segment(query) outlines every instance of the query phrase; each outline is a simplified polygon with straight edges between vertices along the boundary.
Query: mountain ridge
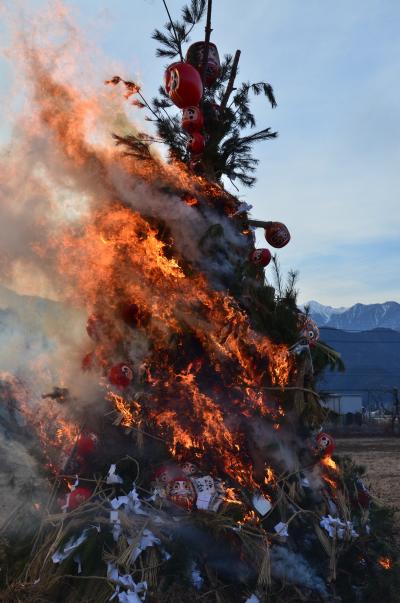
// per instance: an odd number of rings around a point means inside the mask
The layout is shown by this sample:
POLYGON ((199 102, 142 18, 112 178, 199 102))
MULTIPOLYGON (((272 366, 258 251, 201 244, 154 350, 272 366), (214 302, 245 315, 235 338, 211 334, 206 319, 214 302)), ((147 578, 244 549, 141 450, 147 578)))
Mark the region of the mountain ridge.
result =
POLYGON ((383 303, 371 304, 366 304, 358 303, 348 308, 336 308, 324 305, 312 300, 302 307, 309 307, 310 315, 320 327, 330 327, 346 331, 367 331, 380 328, 400 331, 400 304, 395 301, 388 301, 383 303))

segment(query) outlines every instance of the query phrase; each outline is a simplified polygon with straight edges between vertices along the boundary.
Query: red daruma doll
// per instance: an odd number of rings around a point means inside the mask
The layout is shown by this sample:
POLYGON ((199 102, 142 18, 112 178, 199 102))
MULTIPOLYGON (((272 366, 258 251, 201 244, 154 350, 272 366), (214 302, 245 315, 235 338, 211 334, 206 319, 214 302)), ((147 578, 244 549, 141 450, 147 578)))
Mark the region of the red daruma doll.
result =
POLYGON ((133 371, 131 366, 123 362, 121 362, 111 367, 108 377, 110 383, 120 388, 120 389, 124 389, 129 386, 133 379, 133 371))
POLYGON ((333 438, 328 433, 322 432, 318 434, 316 439, 317 447, 322 456, 330 456, 333 454, 335 447, 335 443, 333 438))
POLYGON ((203 135, 201 133, 197 132, 193 132, 191 136, 189 137, 187 146, 188 150, 189 151, 195 155, 199 154, 204 150, 205 146, 205 139, 203 135))
POLYGON ((86 502, 90 498, 92 494, 92 490, 86 487, 82 486, 78 486, 69 494, 67 496, 67 500, 66 502, 68 510, 73 510, 86 502))
POLYGON ((176 62, 169 66, 166 71, 164 77, 164 81, 165 89, 174 104, 181 109, 192 106, 197 106, 203 96, 203 87, 200 75, 196 69, 190 64, 182 62, 176 62))
POLYGON ((271 259, 271 254, 269 250, 265 248, 266 249, 256 249, 252 251, 249 257, 250 262, 257 266, 260 266, 264 267, 268 265, 270 263, 271 259))
POLYGON ((193 508, 196 498, 196 493, 193 485, 190 479, 185 475, 178 476, 168 482, 166 490, 168 499, 175 504, 187 510, 191 510, 193 508))
POLYGON ((203 114, 199 107, 191 106, 184 109, 182 115, 182 129, 189 133, 198 132, 203 128, 204 123, 204 119, 203 114))
POLYGON ((265 231, 265 237, 267 241, 272 247, 277 248, 281 248, 285 246, 289 243, 290 239, 290 234, 288 228, 283 223, 277 222, 268 222, 265 231))

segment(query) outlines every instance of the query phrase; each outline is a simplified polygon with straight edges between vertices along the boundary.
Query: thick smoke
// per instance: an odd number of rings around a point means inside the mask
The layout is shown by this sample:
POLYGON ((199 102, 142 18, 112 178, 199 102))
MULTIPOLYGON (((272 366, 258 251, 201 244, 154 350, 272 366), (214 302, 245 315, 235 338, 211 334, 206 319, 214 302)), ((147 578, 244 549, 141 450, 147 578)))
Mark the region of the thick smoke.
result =
MULTIPOLYGON (((104 80, 114 67, 105 62, 102 73, 87 60, 78 32, 58 4, 52 17, 51 37, 42 35, 48 24, 43 19, 17 40, 14 51, 26 101, 26 110, 16 120, 10 145, 4 149, 0 180, 0 278, 3 284, 17 291, 31 293, 60 302, 55 314, 44 301, 45 311, 28 317, 12 306, 18 317, 19 326, 14 322, 12 335, 8 333, 9 351, 2 367, 25 378, 24 370, 33 365, 31 356, 41 357, 50 345, 51 351, 47 359, 51 373, 66 381, 74 382, 87 341, 84 325, 89 303, 76 295, 76 275, 63 273, 59 261, 63 235, 67 232, 78 233, 95 219, 96 210, 115 200, 126 204, 145 215, 165 221, 170 229, 177 249, 200 267, 214 274, 232 271, 233 262, 212 260, 201 252, 197 241, 212 223, 222 223, 227 242, 238 246, 240 242, 228 220, 209 209, 208 215, 202 215, 173 194, 162 193, 156 183, 146 182, 124 166, 119 152, 113 148, 111 132, 135 131, 135 127, 128 123, 118 91, 103 87, 104 80), (93 72, 98 74, 98 81, 93 85, 93 72), (45 343, 42 350, 39 343, 41 337, 45 343), (55 43, 56 32, 61 43, 55 43)), ((166 184, 184 175, 165 167, 164 178, 166 184)), ((134 348, 146 350, 144 342, 135 342, 134 348)))
MULTIPOLYGON (((86 317, 96 308, 96 296, 84 293, 82 283, 90 272, 90 261, 97 258, 95 245, 89 254, 78 246, 85 236, 98 236, 92 227, 103 209, 112 204, 130 207, 151 220, 161 220, 167 224, 178 253, 188 258, 198 270, 204 272, 214 287, 222 288, 225 276, 234 276, 235 267, 247 249, 226 217, 210 208, 201 213, 184 202, 173 190, 177 182, 185 190, 192 190, 191 178, 178 168, 167 166, 158 159, 159 173, 156 179, 146 179, 141 165, 122 159, 119 149, 115 148, 111 133, 124 134, 138 131, 127 116, 123 99, 119 90, 104 86, 103 82, 119 69, 82 42, 82 38, 61 4, 56 2, 51 13, 34 18, 30 15, 21 22, 9 13, 10 31, 15 33, 13 47, 8 50, 22 107, 14 116, 11 142, 3 149, 0 171, 0 297, 2 316, 0 364, 5 382, 15 379, 31 393, 27 404, 33 415, 45 417, 53 403, 42 396, 57 387, 67 387, 70 393, 70 404, 59 412, 67 418, 76 419, 87 405, 100 414, 104 408, 104 391, 100 371, 82 372, 82 358, 93 349, 85 330, 86 317), (215 223, 223 227, 225 249, 217 249, 211 259, 197 242, 215 223)), ((149 344, 144 334, 131 333, 123 338, 129 342, 129 356, 139 368, 148 351, 149 344)), ((133 285, 142 299, 150 299, 154 292, 139 276, 133 285)), ((184 312, 171 304, 170 312, 184 312)), ((159 306, 165 293, 161 289, 159 306)), ((160 320, 157 327, 166 329, 160 320)))
POLYGON ((309 564, 302 556, 280 545, 275 545, 271 550, 271 570, 273 576, 282 580, 297 584, 310 589, 316 591, 324 597, 328 596, 326 586, 321 578, 316 574, 314 569, 309 564))

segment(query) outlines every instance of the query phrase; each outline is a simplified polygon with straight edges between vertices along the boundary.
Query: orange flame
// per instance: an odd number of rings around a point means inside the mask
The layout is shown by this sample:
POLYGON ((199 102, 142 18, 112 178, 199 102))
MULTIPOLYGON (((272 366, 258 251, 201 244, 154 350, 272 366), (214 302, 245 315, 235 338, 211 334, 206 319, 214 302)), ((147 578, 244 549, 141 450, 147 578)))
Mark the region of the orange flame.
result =
MULTIPOLYGON (((252 475, 252 459, 247 449, 242 423, 248 416, 276 416, 263 389, 266 385, 282 389, 287 383, 293 366, 287 346, 276 344, 252 329, 248 316, 229 293, 213 289, 205 275, 181 253, 172 235, 166 234, 146 206, 146 200, 164 190, 184 190, 187 196, 181 202, 185 213, 197 211, 192 200, 211 205, 220 200, 228 215, 235 212, 235 202, 219 186, 191 176, 184 167, 175 162, 168 165, 153 160, 121 159, 117 151, 106 151, 85 137, 88 120, 101 113, 98 97, 82 96, 72 85, 54 81, 34 52, 31 61, 36 74, 35 97, 42 125, 51 135, 55 153, 64 159, 67 174, 84 180, 84 190, 92 204, 76 225, 61 228, 45 243, 37 243, 34 249, 38 256, 45 256, 58 276, 64 299, 94 314, 98 308, 114 328, 95 345, 96 367, 103 369, 109 367, 117 353, 127 359, 132 350, 137 350, 136 366, 152 400, 144 408, 113 393, 109 398, 122 417, 121 425, 129 427, 144 418, 164 438, 171 452, 178 460, 189 454, 196 459, 208 454, 212 456, 216 468, 244 486, 258 487, 252 475), (176 357, 180 355, 179 343, 189 333, 202 348, 209 370, 220 380, 223 395, 219 398, 202 385, 199 374, 203 367, 189 363, 187 367, 177 369, 170 360, 171 348, 176 344, 176 357), (121 302, 132 301, 151 317, 141 333, 148 345, 137 346, 137 338, 115 316, 121 302), (134 211, 130 203, 130 188, 139 187, 145 217, 134 211)), ((56 432, 51 442, 63 448, 74 439, 75 427, 66 417, 55 415, 56 432)), ((41 425, 40 436, 46 441, 47 425, 41 425)), ((273 479, 272 471, 267 469, 266 484, 273 479)))
POLYGON ((393 565, 393 562, 390 557, 383 557, 385 556, 378 558, 378 562, 381 567, 386 570, 388 570, 392 569, 393 565))
POLYGON ((321 464, 333 471, 337 473, 338 471, 338 467, 334 460, 331 457, 327 456, 328 457, 323 457, 321 460, 321 464))

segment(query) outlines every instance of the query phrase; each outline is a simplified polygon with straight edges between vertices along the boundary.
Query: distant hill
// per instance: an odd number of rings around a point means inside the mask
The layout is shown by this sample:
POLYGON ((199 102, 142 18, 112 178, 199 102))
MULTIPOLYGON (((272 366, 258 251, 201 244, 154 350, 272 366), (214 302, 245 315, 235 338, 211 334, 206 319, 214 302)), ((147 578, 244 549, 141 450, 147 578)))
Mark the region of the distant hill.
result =
POLYGON ((334 308, 330 306, 325 306, 314 301, 311 301, 306 304, 310 309, 310 314, 319 326, 333 327, 337 329, 346 330, 365 331, 380 328, 390 329, 400 331, 400 304, 394 301, 390 301, 380 304, 365 304, 358 303, 348 308, 334 308))
POLYGON ((319 390, 341 393, 342 390, 351 393, 362 393, 365 403, 385 402, 389 403, 392 399, 392 389, 397 386, 400 390, 400 332, 388 329, 377 329, 359 332, 348 332, 327 327, 321 327, 321 340, 329 344, 340 353, 346 367, 346 372, 340 373, 327 371, 324 376, 319 382, 319 390))

